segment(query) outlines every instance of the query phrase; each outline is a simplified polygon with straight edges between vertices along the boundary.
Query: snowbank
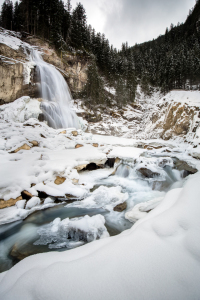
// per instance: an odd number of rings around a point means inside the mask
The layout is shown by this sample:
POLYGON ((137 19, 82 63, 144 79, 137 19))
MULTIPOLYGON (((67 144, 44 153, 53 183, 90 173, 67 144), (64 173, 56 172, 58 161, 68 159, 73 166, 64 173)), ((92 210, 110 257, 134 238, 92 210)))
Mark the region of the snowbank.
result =
POLYGON ((129 220, 131 222, 135 222, 145 217, 149 211, 150 211, 160 204, 160 203, 163 199, 163 197, 161 197, 142 203, 140 203, 134 206, 132 210, 128 211, 125 215, 125 218, 129 220))
POLYGON ((28 47, 30 47, 30 45, 21 41, 20 38, 20 33, 18 33, 1 28, 0 33, 0 43, 4 44, 11 48, 18 51, 19 47, 24 47, 25 44, 28 47))
POLYGON ((129 230, 116 237, 100 240, 69 252, 43 254, 35 255, 24 260, 15 266, 9 271, 1 275, 0 292, 1 298, 5 300, 13 299, 17 297, 22 300, 37 299, 76 299, 149 299, 161 300, 178 299, 186 300, 200 298, 199 282, 200 272, 200 251, 199 234, 200 220, 199 216, 200 204, 199 200, 200 190, 200 175, 196 174, 190 178, 182 189, 175 189, 169 192, 161 204, 129 230))
POLYGON ((200 106, 200 92, 198 91, 188 91, 178 90, 174 90, 170 92, 162 98, 161 99, 159 102, 159 103, 163 101, 167 102, 176 101, 174 102, 186 103, 191 106, 200 106))

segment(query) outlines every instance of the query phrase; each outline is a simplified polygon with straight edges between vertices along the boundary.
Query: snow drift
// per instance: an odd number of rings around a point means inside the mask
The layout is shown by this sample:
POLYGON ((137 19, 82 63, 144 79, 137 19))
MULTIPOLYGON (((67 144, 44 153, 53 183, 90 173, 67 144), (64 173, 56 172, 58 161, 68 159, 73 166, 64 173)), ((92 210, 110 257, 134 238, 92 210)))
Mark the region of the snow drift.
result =
POLYGON ((190 177, 183 188, 174 189, 168 192, 162 203, 158 206, 144 218, 136 223, 133 227, 116 237, 103 239, 71 251, 60 253, 52 253, 35 255, 24 260, 5 273, 1 274, 0 291, 1 298, 5 300, 14 299, 17 294, 19 300, 56 299, 121 299, 152 299, 157 300, 180 299, 184 300, 200 298, 199 282, 200 274, 200 249, 199 234, 200 220, 199 216, 200 206, 199 196, 200 192, 199 177, 198 173, 190 177))

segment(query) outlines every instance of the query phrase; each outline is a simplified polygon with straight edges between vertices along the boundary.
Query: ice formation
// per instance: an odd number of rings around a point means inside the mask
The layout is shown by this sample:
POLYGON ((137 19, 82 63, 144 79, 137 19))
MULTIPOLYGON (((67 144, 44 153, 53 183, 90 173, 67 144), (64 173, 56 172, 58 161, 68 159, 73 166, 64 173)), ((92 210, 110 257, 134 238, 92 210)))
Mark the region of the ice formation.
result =
POLYGON ((49 244, 50 249, 62 248, 64 247, 69 248, 73 248, 77 245, 78 246, 87 242, 91 242, 98 239, 104 238, 110 236, 105 226, 105 220, 102 215, 98 215, 91 217, 87 215, 80 218, 75 218, 71 219, 67 218, 61 221, 61 219, 57 218, 49 224, 43 226, 38 229, 38 234, 40 235, 40 239, 35 242, 34 245, 45 245, 49 244))
POLYGON ((122 189, 120 186, 112 187, 107 187, 102 185, 97 189, 88 197, 81 201, 77 202, 71 204, 71 206, 91 208, 103 208, 109 211, 113 210, 114 207, 119 204, 122 203, 128 199, 128 194, 126 193, 121 193, 122 189))

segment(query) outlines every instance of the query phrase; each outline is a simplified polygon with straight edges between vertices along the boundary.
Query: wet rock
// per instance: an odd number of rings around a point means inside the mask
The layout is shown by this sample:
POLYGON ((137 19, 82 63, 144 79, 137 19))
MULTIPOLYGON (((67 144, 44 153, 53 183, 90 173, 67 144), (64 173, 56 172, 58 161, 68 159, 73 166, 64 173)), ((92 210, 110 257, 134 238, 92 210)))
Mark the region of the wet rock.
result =
POLYGON ((40 115, 39 113, 38 119, 40 122, 44 122, 46 119, 45 120, 45 116, 42 112, 40 115))
POLYGON ((127 207, 127 203, 125 202, 123 203, 122 203, 118 205, 113 208, 114 211, 120 212, 124 211, 127 207))
POLYGON ((113 168, 116 160, 115 158, 108 158, 108 159, 105 164, 106 165, 110 167, 111 168, 113 168))
POLYGON ((29 256, 38 253, 40 253, 40 249, 39 251, 38 247, 34 246, 33 243, 29 243, 20 245, 20 243, 18 242, 16 243, 15 243, 10 252, 10 255, 14 258, 20 261, 29 256))
POLYGON ((88 164, 84 170, 86 170, 91 171, 96 170, 100 168, 97 164, 93 163, 89 163, 91 164, 88 164))
POLYGON ((56 185, 59 185, 65 182, 66 178, 64 177, 57 176, 54 182, 56 185))
POLYGON ((171 182, 165 181, 155 181, 151 183, 152 189, 153 190, 160 191, 164 191, 168 189, 171 184, 171 182))
POLYGON ((17 197, 19 198, 14 199, 12 198, 6 201, 2 199, 0 199, 0 209, 7 208, 5 207, 10 207, 15 205, 17 201, 22 200, 22 196, 17 197))
POLYGON ((84 146, 80 144, 77 144, 75 147, 76 149, 84 146))
POLYGON ((185 172, 184 176, 185 174, 186 176, 183 177, 185 177, 188 175, 191 174, 195 174, 198 170, 195 168, 191 166, 186 162, 181 160, 176 159, 174 162, 174 165, 175 169, 176 169, 180 171, 185 171, 189 173, 186 175, 186 174, 185 172))
POLYGON ((144 177, 151 178, 153 178, 160 175, 159 173, 151 171, 150 169, 145 168, 141 168, 136 171, 140 172, 144 177))

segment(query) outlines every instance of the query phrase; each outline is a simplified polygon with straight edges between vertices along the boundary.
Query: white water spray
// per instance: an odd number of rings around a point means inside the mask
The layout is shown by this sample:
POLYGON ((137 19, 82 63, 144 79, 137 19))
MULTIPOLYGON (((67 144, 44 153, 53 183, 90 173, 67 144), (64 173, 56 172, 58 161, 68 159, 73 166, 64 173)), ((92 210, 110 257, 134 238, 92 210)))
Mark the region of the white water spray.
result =
POLYGON ((54 66, 47 63, 43 60, 39 52, 34 49, 31 54, 31 60, 36 64, 37 68, 37 72, 40 79, 40 90, 43 101, 41 105, 42 110, 48 125, 56 129, 59 128, 67 128, 71 127, 80 128, 79 120, 76 114, 70 107, 70 102, 72 99, 68 86, 62 75, 60 73, 54 66))

